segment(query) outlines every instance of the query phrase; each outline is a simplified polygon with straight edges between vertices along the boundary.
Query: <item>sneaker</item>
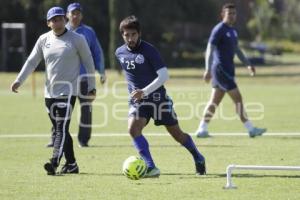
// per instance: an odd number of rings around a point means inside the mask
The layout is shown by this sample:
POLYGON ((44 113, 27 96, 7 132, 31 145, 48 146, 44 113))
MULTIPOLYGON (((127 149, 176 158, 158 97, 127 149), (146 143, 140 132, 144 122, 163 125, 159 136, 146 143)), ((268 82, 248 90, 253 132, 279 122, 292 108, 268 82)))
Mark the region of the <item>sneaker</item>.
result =
POLYGON ((204 161, 200 161, 195 163, 196 171, 196 175, 205 175, 206 174, 206 170, 205 161, 203 160, 204 161))
POLYGON ((56 173, 56 167, 50 162, 48 162, 44 164, 44 168, 47 172, 47 175, 55 175, 56 173))
POLYGON ((88 143, 80 142, 80 140, 78 146, 81 148, 89 147, 88 143))
POLYGON ((47 148, 54 147, 54 141, 50 141, 46 146, 47 148))
POLYGON ((76 162, 75 162, 71 164, 67 163, 65 163, 60 172, 62 174, 78 174, 79 172, 79 168, 76 162))
POLYGON ((259 128, 255 127, 250 131, 249 132, 249 137, 253 137, 260 136, 268 130, 265 128, 259 128))
POLYGON ((152 168, 148 168, 146 173, 144 177, 145 178, 155 178, 160 176, 160 170, 156 167, 152 168))
POLYGON ((201 138, 205 138, 210 137, 209 133, 207 132, 209 131, 199 130, 201 131, 196 131, 196 137, 201 138))

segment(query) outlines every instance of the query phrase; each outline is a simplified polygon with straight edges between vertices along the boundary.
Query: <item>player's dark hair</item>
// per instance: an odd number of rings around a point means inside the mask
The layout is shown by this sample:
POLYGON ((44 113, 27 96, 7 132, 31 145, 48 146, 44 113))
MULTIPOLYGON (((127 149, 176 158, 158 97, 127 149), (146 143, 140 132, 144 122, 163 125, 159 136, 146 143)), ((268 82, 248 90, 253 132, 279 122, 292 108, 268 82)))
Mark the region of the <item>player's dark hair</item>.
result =
POLYGON ((237 6, 233 3, 225 3, 222 7, 222 11, 226 9, 235 9, 236 7, 237 6))
POLYGON ((133 15, 130 16, 129 16, 122 20, 119 27, 119 31, 120 31, 122 35, 124 31, 124 29, 134 29, 138 31, 140 34, 140 25, 139 21, 137 17, 133 15))
POLYGON ((221 19, 223 16, 226 8, 227 9, 236 9, 236 5, 233 3, 226 3, 222 6, 221 15, 221 19))

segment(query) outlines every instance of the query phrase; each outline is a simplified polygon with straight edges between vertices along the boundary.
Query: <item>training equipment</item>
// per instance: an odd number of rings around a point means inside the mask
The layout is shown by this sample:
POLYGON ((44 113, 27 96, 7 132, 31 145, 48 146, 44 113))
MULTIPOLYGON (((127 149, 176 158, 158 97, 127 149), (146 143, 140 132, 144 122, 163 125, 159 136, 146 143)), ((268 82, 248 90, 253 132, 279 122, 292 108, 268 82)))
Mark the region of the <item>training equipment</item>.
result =
POLYGON ((249 165, 236 165, 232 164, 227 166, 226 175, 227 173, 227 183, 224 189, 236 189, 237 187, 233 184, 231 176, 234 169, 249 170, 290 170, 294 171, 299 170, 300 172, 300 166, 267 166, 249 165))
POLYGON ((143 178, 147 171, 147 166, 145 162, 142 158, 135 156, 130 156, 124 161, 122 170, 124 175, 128 178, 133 180, 137 180, 141 178, 143 178))

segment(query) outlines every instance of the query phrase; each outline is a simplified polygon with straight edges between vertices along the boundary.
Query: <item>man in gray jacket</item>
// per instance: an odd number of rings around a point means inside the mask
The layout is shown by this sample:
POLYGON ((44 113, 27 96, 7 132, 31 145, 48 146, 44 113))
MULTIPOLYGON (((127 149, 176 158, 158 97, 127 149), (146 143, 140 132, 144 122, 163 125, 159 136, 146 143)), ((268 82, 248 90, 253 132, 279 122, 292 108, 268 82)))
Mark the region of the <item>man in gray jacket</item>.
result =
POLYGON ((52 7, 47 14, 47 26, 52 29, 39 37, 29 57, 23 66, 21 71, 10 87, 13 92, 17 93, 20 86, 35 69, 43 58, 45 63, 45 101, 49 116, 56 133, 53 154, 49 162, 45 163, 44 167, 48 175, 55 175, 57 167, 59 166, 60 160, 63 154, 65 155, 66 163, 61 169, 61 173, 79 173, 79 169, 74 155, 73 142, 69 131, 69 127, 72 110, 74 107, 75 101, 78 94, 78 82, 81 62, 85 67, 88 75, 88 95, 93 102, 96 94, 94 73, 95 69, 90 50, 86 41, 83 37, 76 33, 68 30, 65 27, 66 22, 65 13, 63 9, 59 7, 52 7))

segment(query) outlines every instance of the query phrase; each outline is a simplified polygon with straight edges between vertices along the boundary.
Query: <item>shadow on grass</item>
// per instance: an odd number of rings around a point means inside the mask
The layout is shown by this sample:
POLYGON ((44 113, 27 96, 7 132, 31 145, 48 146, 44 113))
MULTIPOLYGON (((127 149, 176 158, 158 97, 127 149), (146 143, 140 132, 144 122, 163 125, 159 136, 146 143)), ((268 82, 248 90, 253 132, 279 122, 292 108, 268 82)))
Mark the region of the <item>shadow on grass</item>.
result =
MULTIPOLYGON (((208 174, 203 176, 197 175, 194 173, 161 173, 160 177, 165 176, 178 176, 179 179, 189 179, 196 178, 194 179, 203 178, 223 178, 227 176, 224 174, 208 174)), ((89 176, 93 176, 112 177, 116 177, 125 176, 121 173, 93 173, 81 172, 80 175, 89 176)), ((158 179, 157 177, 155 178, 146 178, 149 179, 158 179)))
MULTIPOLYGON (((213 179, 226 178, 226 174, 211 174, 209 173, 205 175, 201 176, 190 173, 163 173, 162 175, 174 176, 178 176, 180 180, 181 179, 194 179, 198 178, 203 179, 213 179)), ((300 175, 277 175, 273 174, 267 175, 249 174, 233 174, 232 177, 235 178, 293 178, 297 179, 300 178, 300 175)))
MULTIPOLYGON (((213 173, 211 174, 209 173, 205 175, 195 175, 195 173, 161 173, 161 176, 159 177, 164 177, 171 176, 178 177, 178 179, 220 179, 220 178, 224 179, 226 178, 226 174, 222 173, 213 173)), ((300 177, 300 175, 280 175, 272 174, 268 175, 248 174, 234 174, 233 173, 232 178, 292 178, 299 179, 300 177)), ((92 176, 111 177, 119 177, 124 176, 123 174, 119 173, 89 173, 83 172, 79 174, 81 175, 88 176, 92 176)), ((155 177, 157 178, 145 178, 148 180, 159 180, 159 178, 155 177)), ((170 184, 172 183, 167 183, 170 184)))
MULTIPOLYGON (((125 145, 125 144, 123 145, 89 145, 89 147, 85 147, 82 149, 97 148, 131 148, 133 147, 132 144, 125 145)), ((156 144, 152 145, 150 143, 150 148, 179 148, 177 147, 182 148, 181 146, 177 144, 171 145, 166 145, 162 144, 160 145, 156 144)), ((239 145, 198 145, 196 146, 207 147, 219 147, 226 148, 239 147, 239 145)))

